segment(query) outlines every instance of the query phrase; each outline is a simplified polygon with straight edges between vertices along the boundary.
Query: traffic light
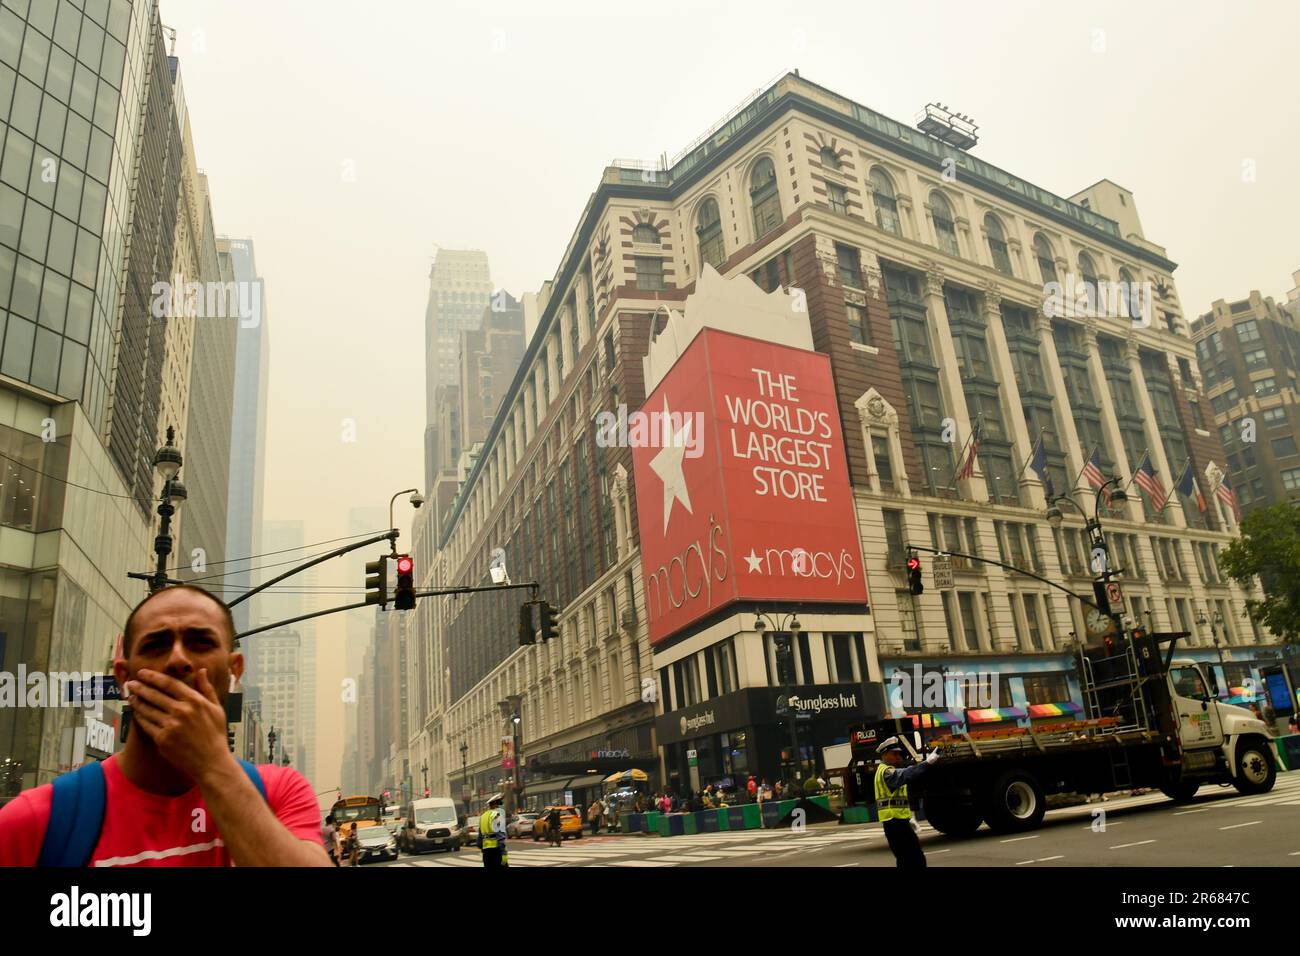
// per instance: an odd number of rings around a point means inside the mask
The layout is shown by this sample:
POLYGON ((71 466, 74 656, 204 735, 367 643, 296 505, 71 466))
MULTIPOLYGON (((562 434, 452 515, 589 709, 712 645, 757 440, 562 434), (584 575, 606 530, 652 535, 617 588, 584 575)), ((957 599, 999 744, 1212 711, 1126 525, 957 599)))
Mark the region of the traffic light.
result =
POLYGON ((560 611, 553 605, 543 602, 541 606, 541 635, 544 642, 558 637, 558 618, 560 611))
POLYGON ((911 595, 921 595, 924 591, 924 585, 922 581, 921 564, 919 558, 914 552, 907 557, 908 581, 911 595))
POLYGON ((369 562, 365 565, 366 581, 366 604, 378 604, 386 609, 387 601, 387 578, 386 557, 381 557, 378 561, 369 562))
POLYGON ((533 625, 532 603, 525 603, 520 606, 519 623, 519 646, 536 644, 536 632, 533 625))
POLYGON ((396 610, 407 610, 414 609, 416 605, 416 600, 413 577, 413 560, 409 554, 398 555, 397 562, 397 577, 394 598, 394 605, 396 610))

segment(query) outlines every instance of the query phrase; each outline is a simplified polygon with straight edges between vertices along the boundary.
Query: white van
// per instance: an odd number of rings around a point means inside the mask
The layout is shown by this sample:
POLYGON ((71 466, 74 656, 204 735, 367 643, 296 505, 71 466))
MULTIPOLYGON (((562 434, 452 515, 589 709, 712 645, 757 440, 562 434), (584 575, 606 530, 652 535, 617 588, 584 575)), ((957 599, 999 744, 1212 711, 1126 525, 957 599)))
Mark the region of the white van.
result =
POLYGON ((398 842, 400 850, 410 853, 431 849, 440 849, 446 851, 459 851, 464 841, 464 829, 459 818, 456 803, 451 798, 433 797, 411 801, 403 807, 403 826, 398 832, 398 842))

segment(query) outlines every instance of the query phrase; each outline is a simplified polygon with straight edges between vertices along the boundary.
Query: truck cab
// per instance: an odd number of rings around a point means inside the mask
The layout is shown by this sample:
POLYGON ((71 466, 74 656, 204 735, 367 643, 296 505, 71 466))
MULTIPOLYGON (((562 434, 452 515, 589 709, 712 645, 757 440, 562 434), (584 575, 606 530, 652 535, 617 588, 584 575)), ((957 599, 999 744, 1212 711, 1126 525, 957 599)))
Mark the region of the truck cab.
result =
POLYGON ((1176 784, 1165 791, 1176 799, 1188 799, 1203 782, 1230 782, 1244 793, 1258 792, 1270 788, 1275 773, 1268 751, 1272 730, 1248 709, 1219 702, 1213 671, 1194 661, 1179 659, 1172 662, 1167 671, 1170 704, 1177 721, 1178 742, 1182 755, 1182 772, 1176 784))

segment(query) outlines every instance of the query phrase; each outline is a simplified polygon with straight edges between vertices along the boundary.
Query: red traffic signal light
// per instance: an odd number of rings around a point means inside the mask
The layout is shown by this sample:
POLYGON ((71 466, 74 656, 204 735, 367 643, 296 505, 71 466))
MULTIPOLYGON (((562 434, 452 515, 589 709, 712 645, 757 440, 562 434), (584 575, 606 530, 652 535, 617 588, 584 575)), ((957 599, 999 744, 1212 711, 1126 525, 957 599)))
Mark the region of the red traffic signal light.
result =
POLYGON ((398 610, 409 610, 414 608, 416 604, 413 576, 413 560, 409 554, 398 555, 396 560, 397 572, 396 588, 394 594, 394 607, 398 610))
POLYGON ((908 576, 909 590, 912 595, 921 595, 924 591, 924 585, 922 579, 920 558, 914 553, 910 553, 907 558, 906 563, 908 571, 908 576))
POLYGON ((918 571, 920 568, 920 562, 919 558, 912 556, 907 559, 907 567, 909 571, 918 571))

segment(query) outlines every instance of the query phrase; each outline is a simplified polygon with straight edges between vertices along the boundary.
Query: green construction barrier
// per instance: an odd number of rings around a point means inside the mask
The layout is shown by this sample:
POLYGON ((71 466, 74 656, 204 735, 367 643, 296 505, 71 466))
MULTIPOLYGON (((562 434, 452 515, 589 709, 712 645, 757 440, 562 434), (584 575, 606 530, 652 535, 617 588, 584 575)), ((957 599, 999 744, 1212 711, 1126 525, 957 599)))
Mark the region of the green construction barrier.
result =
POLYGON ((809 798, 810 802, 811 802, 830 812, 830 798, 826 795, 817 795, 809 798))
POLYGON ((869 807, 849 806, 844 809, 843 814, 843 822, 846 824, 853 824, 875 822, 873 808, 869 807))
POLYGON ((721 831, 728 831, 731 829, 730 822, 730 807, 717 810, 718 824, 717 830, 721 831))
POLYGON ((643 832, 650 833, 658 833, 658 822, 662 815, 659 811, 655 811, 645 813, 645 823, 643 828, 643 832))
POLYGON ((686 813, 683 818, 682 834, 692 835, 698 832, 696 817, 695 813, 686 813))

